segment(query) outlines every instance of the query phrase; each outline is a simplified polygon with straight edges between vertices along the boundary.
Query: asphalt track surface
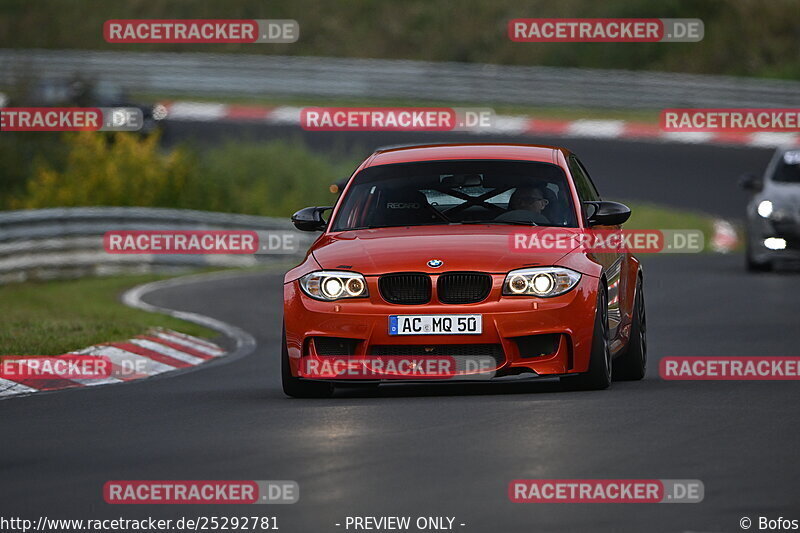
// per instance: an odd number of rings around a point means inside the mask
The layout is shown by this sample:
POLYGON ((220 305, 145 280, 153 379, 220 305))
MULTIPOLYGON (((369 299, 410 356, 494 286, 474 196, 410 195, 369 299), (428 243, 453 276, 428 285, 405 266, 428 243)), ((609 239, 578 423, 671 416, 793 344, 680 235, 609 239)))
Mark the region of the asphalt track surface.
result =
MULTIPOLYGON (((374 392, 342 391, 328 400, 297 400, 284 397, 280 389, 279 358, 282 303, 281 273, 258 273, 164 289, 144 298, 155 305, 204 314, 240 327, 255 336, 258 347, 249 356, 176 376, 123 385, 32 396, 0 402, 0 430, 4 437, 0 452, 0 516, 84 518, 276 515, 283 532, 341 531, 346 516, 455 516, 458 532, 598 531, 739 531, 740 517, 800 518, 800 469, 797 454, 799 407, 796 382, 666 382, 657 377, 657 359, 669 355, 798 355, 795 332, 800 311, 800 276, 792 273, 745 274, 740 255, 701 255, 645 257, 650 353, 648 377, 641 382, 616 383, 606 392, 561 392, 553 383, 387 386, 374 392), (300 503, 288 506, 114 506, 103 503, 102 484, 115 479, 290 479, 300 483, 300 503), (705 485, 705 501, 697 504, 512 504, 507 497, 508 482, 518 478, 598 478, 701 479, 705 485)), ((682 187, 693 187, 710 176, 730 176, 737 165, 762 165, 769 153, 757 150, 575 140, 602 190, 610 189, 611 176, 641 176, 649 185, 631 197, 658 200, 662 185, 651 182, 666 171, 661 165, 641 166, 641 160, 673 161, 682 187)), ((720 201, 712 187, 704 195, 707 211, 724 213, 731 196, 720 201)))

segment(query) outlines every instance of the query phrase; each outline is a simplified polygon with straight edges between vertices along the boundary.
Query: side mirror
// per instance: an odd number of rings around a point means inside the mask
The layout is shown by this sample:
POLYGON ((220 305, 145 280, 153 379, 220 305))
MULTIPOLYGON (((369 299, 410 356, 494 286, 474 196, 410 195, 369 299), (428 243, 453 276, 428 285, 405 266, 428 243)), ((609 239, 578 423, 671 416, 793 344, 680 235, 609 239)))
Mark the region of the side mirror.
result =
POLYGON ((324 207, 308 207, 300 210, 292 215, 291 220, 297 229, 304 231, 321 231, 325 229, 328 223, 323 219, 322 214, 324 211, 332 209, 331 205, 324 207))
POLYGON ((593 201, 591 202, 583 202, 587 209, 587 218, 589 226, 597 226, 595 225, 610 226, 621 225, 628 220, 631 214, 631 210, 625 205, 617 202, 607 201, 593 201))
POLYGON ((761 191, 763 188, 763 183, 762 179, 755 175, 751 173, 746 173, 739 177, 738 183, 741 188, 748 191, 757 192, 761 191))

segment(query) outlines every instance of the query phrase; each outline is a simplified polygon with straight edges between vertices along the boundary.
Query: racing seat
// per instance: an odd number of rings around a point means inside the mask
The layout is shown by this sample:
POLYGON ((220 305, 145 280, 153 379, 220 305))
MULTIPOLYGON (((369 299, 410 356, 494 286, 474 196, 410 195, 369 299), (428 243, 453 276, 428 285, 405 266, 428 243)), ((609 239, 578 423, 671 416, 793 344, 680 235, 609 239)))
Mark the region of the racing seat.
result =
POLYGON ((568 220, 566 207, 567 203, 564 198, 562 190, 562 194, 558 194, 549 187, 544 187, 543 192, 544 197, 548 200, 548 205, 543 209, 542 213, 550 222, 550 224, 557 226, 563 226, 567 224, 568 220))
POLYGON ((368 222, 369 226, 393 226, 418 225, 442 222, 442 218, 437 215, 434 207, 430 205, 425 195, 421 191, 404 189, 405 190, 393 190, 385 191, 382 197, 368 222))

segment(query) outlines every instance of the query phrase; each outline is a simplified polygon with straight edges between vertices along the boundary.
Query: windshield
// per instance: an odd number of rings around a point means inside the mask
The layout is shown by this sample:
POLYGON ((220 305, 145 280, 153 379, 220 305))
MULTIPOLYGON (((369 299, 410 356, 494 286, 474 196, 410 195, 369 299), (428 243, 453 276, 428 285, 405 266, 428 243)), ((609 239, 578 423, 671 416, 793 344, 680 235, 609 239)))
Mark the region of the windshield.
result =
POLYGON ((800 183, 800 151, 792 150, 785 153, 773 176, 773 181, 778 182, 800 183))
POLYGON ((443 161, 375 166, 365 169, 356 176, 332 225, 332 231, 385 227, 482 223, 571 227, 576 227, 576 218, 565 174, 558 165, 536 162, 496 161, 443 161))

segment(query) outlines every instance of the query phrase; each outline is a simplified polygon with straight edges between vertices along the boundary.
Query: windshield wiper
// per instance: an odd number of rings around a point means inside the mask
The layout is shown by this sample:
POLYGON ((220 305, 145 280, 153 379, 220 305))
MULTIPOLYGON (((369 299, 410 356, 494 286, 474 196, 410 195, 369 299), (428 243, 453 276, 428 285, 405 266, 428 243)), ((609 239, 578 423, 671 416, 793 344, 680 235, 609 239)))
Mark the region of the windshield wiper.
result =
POLYGON ((381 225, 370 225, 354 227, 350 227, 335 231, 351 231, 369 229, 394 228, 407 227, 435 226, 443 226, 448 224, 443 221, 439 221, 431 223, 419 223, 403 224, 381 225))
POLYGON ((480 220, 470 220, 468 221, 456 222, 455 224, 491 224, 498 225, 521 225, 534 227, 539 225, 531 222, 507 220, 503 221, 491 220, 484 221, 480 220))

